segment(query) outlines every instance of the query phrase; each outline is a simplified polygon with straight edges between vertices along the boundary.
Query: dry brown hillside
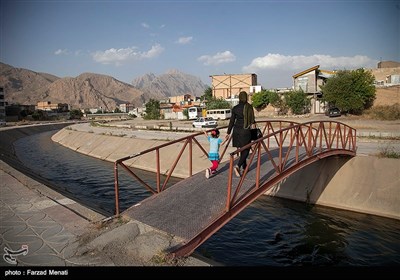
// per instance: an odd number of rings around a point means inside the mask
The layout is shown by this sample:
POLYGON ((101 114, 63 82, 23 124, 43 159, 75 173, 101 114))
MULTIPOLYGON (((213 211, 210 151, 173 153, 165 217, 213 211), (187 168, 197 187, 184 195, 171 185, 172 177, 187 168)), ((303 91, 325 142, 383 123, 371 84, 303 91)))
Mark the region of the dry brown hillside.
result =
POLYGON ((383 105, 391 105, 395 103, 400 103, 400 85, 396 85, 398 86, 394 86, 385 88, 377 88, 376 93, 376 98, 374 102, 374 106, 383 105))
POLYGON ((90 73, 84 73, 75 78, 62 78, 50 84, 44 94, 40 96, 41 100, 47 100, 51 97, 52 102, 56 103, 60 102, 69 104, 75 108, 97 108, 101 107, 109 111, 113 111, 119 104, 128 102, 139 106, 143 104, 142 96, 142 92, 130 85, 117 80, 110 76, 90 73))

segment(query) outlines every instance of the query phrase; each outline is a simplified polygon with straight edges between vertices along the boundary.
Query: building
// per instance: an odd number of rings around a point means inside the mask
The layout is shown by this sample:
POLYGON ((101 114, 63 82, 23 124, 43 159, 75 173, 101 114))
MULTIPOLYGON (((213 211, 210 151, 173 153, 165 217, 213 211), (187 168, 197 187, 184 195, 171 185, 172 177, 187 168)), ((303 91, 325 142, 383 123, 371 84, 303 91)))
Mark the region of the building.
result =
POLYGON ((293 78, 293 87, 295 91, 302 90, 306 93, 310 95, 314 95, 320 92, 320 86, 325 84, 326 80, 334 75, 336 73, 333 71, 323 70, 319 69, 320 65, 315 66, 310 68, 296 74, 292 76, 293 78))
POLYGON ((5 95, 4 88, 2 87, 0 87, 0 125, 5 125, 6 112, 5 108, 6 104, 5 99, 5 95))
MULTIPOLYGON (((335 75, 336 71, 321 70, 319 65, 315 66, 293 75, 293 90, 302 90, 308 94, 311 99, 312 108, 310 112, 316 114, 325 112, 325 104, 320 99, 321 97, 320 86, 325 84, 328 79, 335 75)), ((374 76, 375 80, 374 82, 376 87, 383 87, 398 86, 400 83, 400 63, 393 61, 380 61, 378 64, 376 69, 366 69, 374 76)))
POLYGON ((323 70, 319 69, 320 65, 315 66, 310 68, 296 74, 292 76, 293 78, 293 90, 297 91, 301 90, 309 95, 311 99, 312 108, 311 109, 311 113, 317 114, 318 113, 325 113, 325 104, 318 99, 321 97, 320 86, 325 84, 327 79, 333 76, 336 73, 333 71, 323 70))
POLYGON ((253 73, 254 74, 234 74, 214 75, 210 76, 212 80, 211 84, 212 92, 213 97, 217 98, 230 99, 236 99, 241 91, 245 91, 251 95, 254 93, 261 91, 261 86, 257 84, 257 75, 253 73))
POLYGON ((70 111, 70 107, 69 104, 61 103, 52 103, 49 101, 39 101, 41 102, 37 102, 36 110, 48 111, 61 112, 65 112, 70 111))
POLYGON ((378 87, 385 87, 396 86, 400 84, 400 64, 399 62, 391 61, 382 61, 380 62, 379 62, 376 69, 371 69, 373 76, 374 74, 375 80, 375 86, 378 87))
POLYGON ((133 104, 127 103, 123 103, 125 104, 120 104, 119 106, 119 110, 123 113, 127 113, 134 110, 134 108, 135 108, 133 104))
POLYGON ((184 105, 185 104, 190 105, 194 102, 196 101, 196 97, 190 94, 184 94, 186 95, 174 96, 169 97, 169 102, 171 103, 184 105))
POLYGON ((400 62, 390 61, 380 61, 377 66, 378 69, 383 68, 399 68, 400 66, 400 62))

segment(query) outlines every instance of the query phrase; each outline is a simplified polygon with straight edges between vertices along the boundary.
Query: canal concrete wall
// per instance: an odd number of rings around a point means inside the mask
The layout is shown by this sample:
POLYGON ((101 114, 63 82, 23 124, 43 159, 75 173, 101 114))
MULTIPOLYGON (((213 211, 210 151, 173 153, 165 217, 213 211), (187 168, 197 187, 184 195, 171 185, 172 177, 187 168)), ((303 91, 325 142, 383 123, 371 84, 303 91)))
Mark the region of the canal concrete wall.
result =
POLYGON ((352 158, 336 157, 331 157, 318 161, 303 168, 276 185, 265 194, 269 195, 301 201, 337 208, 382 216, 396 219, 400 219, 400 159, 380 158, 373 156, 357 156, 352 158))

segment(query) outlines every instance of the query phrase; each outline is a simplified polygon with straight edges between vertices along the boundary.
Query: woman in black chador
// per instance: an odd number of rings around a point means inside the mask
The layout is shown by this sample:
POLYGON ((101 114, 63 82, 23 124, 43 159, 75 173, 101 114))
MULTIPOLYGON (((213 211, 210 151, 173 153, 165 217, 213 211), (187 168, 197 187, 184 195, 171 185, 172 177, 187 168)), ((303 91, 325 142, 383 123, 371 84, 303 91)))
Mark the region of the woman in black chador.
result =
MULTIPOLYGON (((228 128, 226 137, 228 138, 233 128, 233 146, 239 148, 243 147, 251 142, 251 132, 250 127, 255 123, 255 119, 254 112, 252 105, 248 103, 248 94, 244 91, 239 92, 239 104, 233 107, 232 112, 228 128)), ((237 177, 240 177, 243 171, 247 165, 246 161, 249 154, 250 148, 241 152, 238 164, 234 168, 235 173, 237 177)))

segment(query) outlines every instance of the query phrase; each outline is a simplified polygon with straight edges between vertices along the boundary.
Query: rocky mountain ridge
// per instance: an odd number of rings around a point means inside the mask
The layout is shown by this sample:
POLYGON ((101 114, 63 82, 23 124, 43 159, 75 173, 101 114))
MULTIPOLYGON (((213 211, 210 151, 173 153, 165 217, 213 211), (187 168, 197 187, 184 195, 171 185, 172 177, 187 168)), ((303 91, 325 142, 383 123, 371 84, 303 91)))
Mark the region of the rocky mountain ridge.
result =
POLYGON ((62 78, 46 73, 37 72, 26 69, 14 67, 0 62, 0 86, 4 87, 5 95, 5 101, 9 104, 35 105, 40 101, 49 101, 52 103, 65 103, 69 104, 74 108, 97 108, 101 107, 112 112, 119 104, 126 103, 134 104, 137 108, 141 106, 151 98, 159 100, 174 96, 186 94, 191 94, 197 96, 202 95, 207 87, 199 78, 180 72, 176 70, 172 70, 158 77, 152 73, 136 78, 132 84, 125 83, 110 76, 93 73, 83 73, 76 77, 68 77, 62 78))
POLYGON ((146 74, 133 80, 132 85, 137 88, 148 94, 152 93, 161 98, 185 94, 188 93, 196 96, 200 96, 204 94, 204 90, 208 87, 202 83, 201 79, 191 75, 183 73, 176 69, 172 69, 163 74, 158 77, 152 73, 146 74))

